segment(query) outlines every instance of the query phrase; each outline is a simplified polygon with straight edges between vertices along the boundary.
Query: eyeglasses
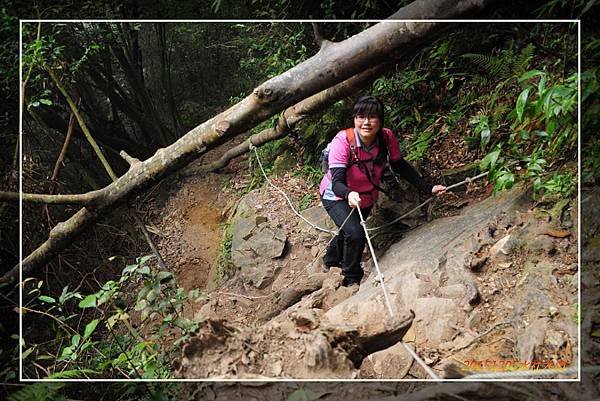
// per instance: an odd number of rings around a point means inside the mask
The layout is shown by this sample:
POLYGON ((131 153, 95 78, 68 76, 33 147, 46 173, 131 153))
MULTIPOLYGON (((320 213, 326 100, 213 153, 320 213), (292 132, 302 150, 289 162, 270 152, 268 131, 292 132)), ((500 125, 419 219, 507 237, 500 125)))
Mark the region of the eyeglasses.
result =
POLYGON ((368 116, 362 115, 355 115, 354 118, 360 122, 363 122, 367 120, 367 119, 372 121, 374 120, 378 120, 379 118, 379 116, 375 115, 366 115, 368 116))

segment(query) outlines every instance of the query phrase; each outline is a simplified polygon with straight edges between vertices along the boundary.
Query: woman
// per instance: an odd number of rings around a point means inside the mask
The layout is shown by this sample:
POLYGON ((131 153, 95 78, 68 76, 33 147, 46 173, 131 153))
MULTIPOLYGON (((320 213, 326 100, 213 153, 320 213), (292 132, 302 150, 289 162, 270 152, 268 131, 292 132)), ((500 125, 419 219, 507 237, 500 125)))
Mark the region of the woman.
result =
POLYGON ((379 195, 379 184, 388 158, 392 170, 403 177, 421 191, 438 195, 446 192, 446 187, 439 185, 431 186, 424 181, 409 163, 402 158, 397 140, 391 130, 383 127, 384 117, 383 103, 373 95, 359 98, 353 107, 354 127, 339 132, 331 142, 328 159, 329 170, 320 183, 320 194, 324 208, 338 227, 343 224, 339 234, 331 241, 323 260, 326 267, 341 266, 343 275, 343 286, 359 284, 364 274, 360 261, 367 240, 357 212, 352 214, 348 220, 344 222, 354 208, 360 207, 363 217, 366 219, 379 195))

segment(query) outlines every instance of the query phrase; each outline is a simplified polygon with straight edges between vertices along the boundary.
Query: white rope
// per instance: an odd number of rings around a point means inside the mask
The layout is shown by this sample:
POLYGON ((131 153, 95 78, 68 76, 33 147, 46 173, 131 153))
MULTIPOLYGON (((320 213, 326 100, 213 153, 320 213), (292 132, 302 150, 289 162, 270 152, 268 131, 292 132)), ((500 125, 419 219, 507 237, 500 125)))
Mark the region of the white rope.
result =
MULTIPOLYGON (((374 231, 378 230, 382 228, 388 227, 405 218, 413 213, 433 200, 436 197, 430 197, 425 201, 408 212, 388 223, 376 227, 368 228, 368 231, 374 231)), ((490 172, 485 172, 476 176, 467 178, 463 181, 451 185, 446 188, 447 191, 454 188, 464 184, 472 182, 472 181, 486 176, 490 172)))
MULTIPOLYGON (((394 314, 387 290, 384 283, 384 278, 379 267, 368 231, 367 227, 360 208, 355 208, 358 210, 362 226, 364 230, 369 248, 372 256, 377 273, 377 278, 380 282, 388 312, 391 318, 394 314)), ((426 372, 435 380, 439 380, 438 376, 419 356, 408 344, 401 342, 404 347, 426 372)))
POLYGON ((522 378, 538 378, 555 376, 561 374, 575 374, 579 371, 574 368, 564 368, 560 369, 540 369, 520 370, 500 372, 487 372, 468 375, 463 378, 467 379, 499 379, 522 378))
MULTIPOLYGON (((407 213, 391 222, 381 226, 373 228, 367 228, 360 208, 355 208, 358 210, 360 218, 374 262, 377 272, 377 279, 380 281, 389 315, 393 318, 394 314, 384 281, 384 277, 379 268, 372 243, 369 235, 369 231, 373 231, 390 225, 404 218, 431 201, 433 196, 420 205, 413 209, 407 213)), ((295 209, 291 201, 285 192, 273 184, 266 174, 256 148, 250 140, 249 149, 254 150, 258 164, 263 175, 268 184, 283 195, 294 213, 300 218, 312 227, 318 230, 329 233, 335 236, 339 234, 339 232, 348 220, 354 211, 354 209, 348 215, 340 227, 338 231, 329 230, 318 226, 308 220, 295 209)), ((430 368, 408 344, 401 342, 404 347, 426 372, 435 380, 440 380, 436 373, 430 368)), ((448 187, 447 190, 487 175, 487 172, 448 187)), ((330 244, 334 237, 332 237, 329 242, 330 244)))
MULTIPOLYGON (((250 150, 254 150, 259 166, 264 177, 268 184, 283 195, 290 206, 293 212, 300 218, 312 227, 320 231, 329 233, 333 235, 337 235, 339 231, 335 231, 320 227, 313 223, 308 220, 297 211, 294 207, 291 201, 285 192, 273 184, 267 176, 259 157, 256 146, 255 146, 250 142, 249 147, 250 150)), ((348 219, 350 214, 347 219, 348 219)))

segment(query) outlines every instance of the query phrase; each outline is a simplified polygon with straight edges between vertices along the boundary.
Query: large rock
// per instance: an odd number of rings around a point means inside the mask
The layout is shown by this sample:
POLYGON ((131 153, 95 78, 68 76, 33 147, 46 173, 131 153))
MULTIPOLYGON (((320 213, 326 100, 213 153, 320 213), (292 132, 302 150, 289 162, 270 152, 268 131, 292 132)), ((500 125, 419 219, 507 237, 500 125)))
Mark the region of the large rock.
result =
POLYGON ((232 246, 231 250, 232 264, 240 270, 240 276, 243 282, 261 289, 271 283, 279 267, 273 260, 284 256, 287 241, 286 232, 282 229, 271 224, 261 213, 262 207, 258 192, 254 191, 243 197, 238 206, 232 222, 232 246))
MULTIPOLYGON (((465 254, 472 252, 472 240, 497 216, 508 211, 527 209, 528 195, 521 189, 517 188, 489 198, 479 203, 464 209, 462 215, 435 220, 429 224, 418 227, 392 246, 379 260, 379 266, 385 277, 385 284, 394 313, 401 314, 414 310, 415 316, 412 326, 405 337, 405 341, 414 341, 417 351, 432 351, 454 341, 457 335, 457 327, 462 327, 478 298, 475 276, 465 267, 465 254)), ((371 320, 385 320, 390 318, 384 300, 381 286, 371 276, 364 281, 356 294, 327 312, 323 318, 329 321, 359 324, 371 320)), ((375 363, 370 369, 377 375, 375 363)))

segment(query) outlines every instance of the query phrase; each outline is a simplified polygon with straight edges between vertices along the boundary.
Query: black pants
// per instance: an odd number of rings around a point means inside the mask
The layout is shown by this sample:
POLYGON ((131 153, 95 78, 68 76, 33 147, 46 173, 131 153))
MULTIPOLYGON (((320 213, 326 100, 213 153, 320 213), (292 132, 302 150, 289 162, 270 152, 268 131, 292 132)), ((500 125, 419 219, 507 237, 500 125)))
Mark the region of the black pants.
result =
MULTIPOLYGON (((324 262, 327 267, 341 266, 344 277, 343 285, 349 285, 360 282, 364 274, 361 264, 362 254, 367 241, 364 230, 360 222, 360 217, 358 211, 355 211, 346 222, 341 229, 339 234, 332 239, 324 257, 324 262)), ((339 228, 352 210, 346 200, 335 201, 322 199, 322 202, 326 211, 339 228)), ((371 211, 371 207, 360 209, 365 220, 371 211)))

